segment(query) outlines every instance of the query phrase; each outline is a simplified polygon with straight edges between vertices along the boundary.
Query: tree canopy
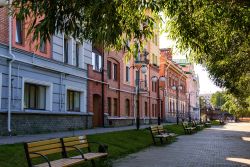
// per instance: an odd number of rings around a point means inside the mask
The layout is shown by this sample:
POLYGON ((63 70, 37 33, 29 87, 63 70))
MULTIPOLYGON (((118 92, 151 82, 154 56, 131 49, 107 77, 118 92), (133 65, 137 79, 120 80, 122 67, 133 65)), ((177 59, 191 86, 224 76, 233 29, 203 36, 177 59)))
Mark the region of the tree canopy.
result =
POLYGON ((218 92, 220 91, 217 92, 213 94, 212 93, 211 99, 211 103, 214 108, 221 108, 224 103, 225 103, 225 99, 224 96, 225 92, 218 92))
POLYGON ((59 32, 63 32, 66 34, 82 40, 89 40, 95 43, 99 43, 119 49, 126 44, 127 40, 136 40, 134 47, 128 48, 135 55, 146 39, 152 39, 154 26, 159 20, 158 16, 163 12, 165 17, 160 19, 167 20, 167 25, 163 30, 169 33, 171 38, 177 41, 179 49, 183 50, 188 50, 193 60, 204 65, 210 73, 210 77, 214 80, 217 85, 225 88, 246 105, 250 94, 250 37, 249 33, 250 27, 250 0, 224 0, 220 1, 214 0, 116 0, 52 0, 48 1, 24 0, 13 0, 14 13, 17 17, 33 19, 30 25, 30 30, 34 31, 34 38, 49 39, 52 34, 59 32))

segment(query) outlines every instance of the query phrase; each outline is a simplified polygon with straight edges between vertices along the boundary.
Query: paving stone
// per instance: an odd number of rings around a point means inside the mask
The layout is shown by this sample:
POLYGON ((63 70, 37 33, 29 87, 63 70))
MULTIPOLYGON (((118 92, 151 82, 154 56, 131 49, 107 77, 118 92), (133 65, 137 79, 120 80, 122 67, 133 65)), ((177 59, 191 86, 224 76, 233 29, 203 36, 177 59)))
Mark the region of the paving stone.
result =
MULTIPOLYGON (((250 123, 228 123, 228 125, 209 128, 192 135, 179 136, 177 142, 172 143, 172 144, 160 147, 153 146, 140 152, 130 155, 122 159, 116 160, 113 165, 113 167, 180 167, 237 167, 250 166, 250 163, 241 163, 227 160, 227 158, 243 158, 250 161, 250 141, 243 141, 242 137, 250 137, 250 123)), ((236 159, 237 161, 241 159, 236 159)))

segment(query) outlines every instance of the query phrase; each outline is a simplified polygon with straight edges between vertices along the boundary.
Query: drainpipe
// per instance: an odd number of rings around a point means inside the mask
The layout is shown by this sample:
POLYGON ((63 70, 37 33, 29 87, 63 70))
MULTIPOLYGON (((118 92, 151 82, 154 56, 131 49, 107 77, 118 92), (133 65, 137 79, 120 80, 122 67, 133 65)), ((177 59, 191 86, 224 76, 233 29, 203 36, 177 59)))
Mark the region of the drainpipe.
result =
MULTIPOLYGON (((12 90, 11 86, 12 78, 12 64, 15 60, 16 57, 15 56, 12 52, 12 16, 8 16, 9 26, 9 54, 11 57, 9 63, 9 68, 8 85, 8 122, 7 120, 8 132, 11 137, 11 94, 12 90)), ((11 7, 11 5, 12 1, 10 0, 9 3, 9 7, 11 7)))

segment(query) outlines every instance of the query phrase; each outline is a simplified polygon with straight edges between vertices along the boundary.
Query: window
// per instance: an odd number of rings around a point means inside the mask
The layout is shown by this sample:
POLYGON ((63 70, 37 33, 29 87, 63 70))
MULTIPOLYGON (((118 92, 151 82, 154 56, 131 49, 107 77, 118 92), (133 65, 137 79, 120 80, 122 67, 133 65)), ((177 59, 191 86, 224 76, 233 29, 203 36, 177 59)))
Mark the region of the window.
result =
POLYGON ((75 64, 78 68, 79 66, 79 46, 80 48, 79 43, 76 43, 75 48, 75 56, 74 54, 75 58, 74 56, 75 62, 75 64))
POLYGON ((171 77, 169 77, 169 87, 173 86, 171 84, 171 77))
POLYGON ((172 102, 170 98, 169 107, 169 112, 172 112, 172 102))
POLYGON ((23 42, 23 24, 22 20, 17 19, 16 22, 16 37, 15 42, 18 44, 22 44, 23 42))
POLYGON ((139 71, 136 71, 136 72, 135 85, 138 86, 140 85, 138 85, 139 79, 139 71))
POLYGON ((80 112, 80 96, 81 92, 71 90, 67 90, 67 111, 73 111, 80 112))
POLYGON ((148 106, 146 105, 148 105, 146 101, 145 103, 145 115, 147 118, 148 114, 148 106))
POLYGON ((109 96, 107 100, 108 100, 108 110, 109 116, 112 116, 112 110, 111 106, 112 108, 111 102, 111 98, 109 96))
POLYGON ((92 53, 92 62, 93 70, 99 71, 100 73, 102 66, 102 57, 99 55, 93 52, 92 53))
POLYGON ((29 83, 25 83, 24 94, 24 108, 26 109, 30 109, 45 110, 46 106, 46 86, 38 85, 29 83))
POLYGON ((40 52, 45 53, 46 53, 46 43, 43 39, 42 41, 41 39, 39 48, 40 52))
POLYGON ((154 114, 156 118, 157 114, 157 104, 155 104, 155 114, 154 114))
POLYGON ((126 66, 126 82, 129 82, 130 80, 130 70, 128 66, 126 66))
POLYGON ((131 100, 127 99, 125 101, 125 107, 126 111, 125 109, 126 113, 125 112, 126 116, 130 116, 130 101, 131 100))
POLYGON ((145 73, 144 78, 144 84, 146 85, 144 85, 146 89, 147 87, 147 75, 145 73))
POLYGON ((152 104, 152 117, 154 117, 154 104, 152 104))
POLYGON ((111 64, 112 66, 111 61, 107 61, 107 71, 108 79, 111 79, 111 64))
POLYGON ((114 108, 113 106, 114 112, 114 116, 118 116, 118 99, 116 98, 114 98, 114 104, 113 102, 114 108))
POLYGON ((152 92, 156 92, 157 88, 157 83, 152 81, 152 92))
POLYGON ((68 56, 69 43, 67 38, 64 38, 64 63, 68 63, 68 59, 69 55, 68 56))
POLYGON ((114 63, 113 66, 113 78, 116 82, 117 80, 117 72, 118 68, 117 70, 117 64, 114 63))

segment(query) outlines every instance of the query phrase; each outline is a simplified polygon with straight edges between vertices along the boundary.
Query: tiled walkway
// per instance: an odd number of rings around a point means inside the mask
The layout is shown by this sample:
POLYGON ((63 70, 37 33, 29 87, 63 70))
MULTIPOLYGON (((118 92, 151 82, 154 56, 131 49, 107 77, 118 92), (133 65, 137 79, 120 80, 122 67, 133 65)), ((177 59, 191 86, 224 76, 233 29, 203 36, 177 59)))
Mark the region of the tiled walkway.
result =
POLYGON ((193 135, 180 136, 177 141, 169 145, 163 146, 153 146, 145 150, 138 153, 132 154, 122 159, 120 159, 114 162, 113 167, 229 167, 246 166, 250 166, 250 123, 229 123, 228 125, 222 126, 206 129, 193 135))

